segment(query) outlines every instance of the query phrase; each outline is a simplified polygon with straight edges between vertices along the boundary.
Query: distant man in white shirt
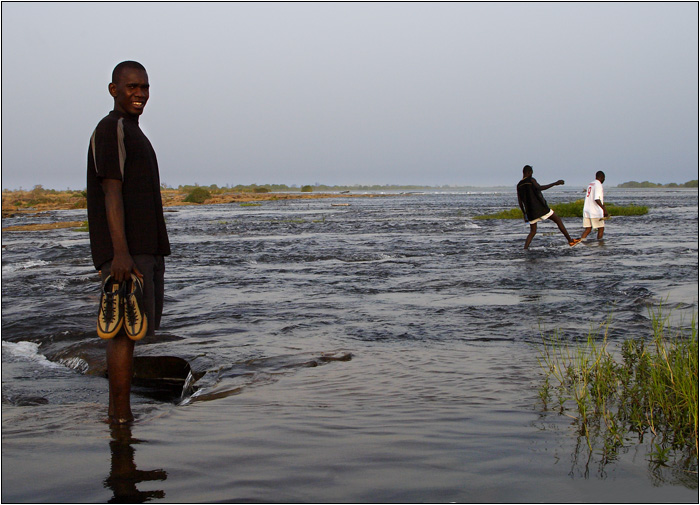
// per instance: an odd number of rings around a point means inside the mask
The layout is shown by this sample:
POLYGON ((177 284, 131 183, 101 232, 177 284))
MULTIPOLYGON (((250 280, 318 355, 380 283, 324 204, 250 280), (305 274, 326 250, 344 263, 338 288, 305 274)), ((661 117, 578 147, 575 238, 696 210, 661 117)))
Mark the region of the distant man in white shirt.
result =
POLYGON ((596 180, 590 183, 587 190, 583 211, 583 222, 584 230, 580 240, 585 239, 589 234, 593 228, 597 228, 597 239, 599 240, 603 238, 605 224, 604 219, 609 216, 604 204, 604 198, 603 183, 605 180, 605 173, 599 170, 596 174, 596 180))

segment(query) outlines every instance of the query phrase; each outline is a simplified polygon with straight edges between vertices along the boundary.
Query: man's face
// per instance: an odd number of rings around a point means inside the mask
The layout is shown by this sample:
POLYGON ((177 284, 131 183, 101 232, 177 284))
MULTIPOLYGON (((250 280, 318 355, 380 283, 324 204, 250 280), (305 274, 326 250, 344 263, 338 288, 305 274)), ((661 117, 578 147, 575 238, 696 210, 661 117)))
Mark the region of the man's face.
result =
POLYGON ((140 69, 127 67, 123 69, 118 79, 118 81, 109 85, 109 92, 114 98, 114 106, 115 110, 134 116, 141 116, 149 96, 149 85, 148 76, 145 71, 140 69))

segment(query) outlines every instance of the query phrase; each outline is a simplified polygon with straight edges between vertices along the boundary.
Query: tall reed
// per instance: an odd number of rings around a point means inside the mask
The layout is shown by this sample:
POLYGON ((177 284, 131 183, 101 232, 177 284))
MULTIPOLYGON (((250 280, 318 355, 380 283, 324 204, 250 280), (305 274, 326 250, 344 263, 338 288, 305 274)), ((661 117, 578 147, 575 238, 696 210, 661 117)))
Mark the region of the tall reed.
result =
POLYGON ((600 327, 597 335, 592 331, 585 342, 565 342, 556 331, 548 336, 542 335, 543 343, 539 358, 545 377, 540 390, 540 397, 547 410, 554 408, 573 419, 579 436, 584 437, 590 455, 594 452, 601 454, 604 462, 616 459, 618 450, 639 443, 646 444, 646 452, 653 467, 665 466, 698 476, 698 358, 697 313, 693 314, 689 329, 671 329, 670 312, 665 314, 660 307, 649 311, 653 334, 652 338, 632 338, 624 340, 617 352, 609 352, 608 331, 610 319, 600 327), (557 401, 555 406, 551 405, 553 395, 557 401))

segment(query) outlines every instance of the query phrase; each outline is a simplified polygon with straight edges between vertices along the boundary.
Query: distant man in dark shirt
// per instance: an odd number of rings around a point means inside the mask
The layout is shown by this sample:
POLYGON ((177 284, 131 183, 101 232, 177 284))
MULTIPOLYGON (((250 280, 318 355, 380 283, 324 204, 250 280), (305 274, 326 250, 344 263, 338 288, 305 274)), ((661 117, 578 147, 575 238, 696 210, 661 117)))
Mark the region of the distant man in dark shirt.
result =
POLYGON ((528 248, 537 231, 537 222, 549 219, 556 223, 559 229, 564 236, 570 246, 574 246, 580 242, 580 239, 572 239, 568 233, 560 217, 550 209, 542 194, 543 191, 557 185, 563 185, 565 181, 561 180, 541 187, 532 176, 534 171, 530 165, 526 165, 523 169, 523 178, 517 185, 518 202, 524 216, 525 221, 530 223, 530 232, 526 240, 524 248, 528 248))
MULTIPOLYGON (((141 64, 133 61, 125 61, 115 67, 108 89, 114 100, 114 109, 99 122, 90 140, 87 165, 87 192, 90 241, 94 267, 101 271, 103 283, 108 276, 118 283, 131 279, 132 272, 143 280, 144 305, 148 323, 147 335, 152 335, 159 326, 163 303, 164 256, 171 254, 163 213, 158 166, 155 153, 149 141, 140 129, 138 121, 149 98, 149 82, 147 72, 141 64)), ((111 423, 120 424, 133 421, 130 403, 134 342, 122 330, 107 342, 107 362, 109 381, 109 415, 111 423)))

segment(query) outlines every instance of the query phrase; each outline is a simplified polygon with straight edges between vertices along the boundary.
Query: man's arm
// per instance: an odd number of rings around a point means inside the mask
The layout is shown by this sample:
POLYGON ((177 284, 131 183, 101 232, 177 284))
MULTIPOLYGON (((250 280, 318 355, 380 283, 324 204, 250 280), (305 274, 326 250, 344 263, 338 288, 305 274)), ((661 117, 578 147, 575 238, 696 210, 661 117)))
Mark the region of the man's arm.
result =
POLYGON ((518 203, 523 214, 524 219, 527 223, 528 220, 527 217, 521 197, 520 192, 521 191, 518 191, 518 203))
POLYGON ((601 207, 602 208, 604 213, 604 217, 608 217, 608 212, 603 204, 600 199, 596 199, 595 201, 597 205, 601 207))
POLYGON ((542 191, 549 189, 552 187, 565 184, 565 181, 563 180, 559 180, 557 181, 547 185, 541 186, 539 186, 539 189, 542 191))
POLYGON ((595 181, 594 196, 594 200, 597 205, 603 210, 604 217, 608 217, 608 213, 602 201, 603 193, 602 184, 597 180, 595 181))
POLYGON ((133 271, 140 275, 129 252, 125 231, 124 210, 122 192, 122 181, 114 179, 103 179, 102 186, 105 196, 105 205, 108 225, 113 246, 113 256, 111 268, 111 275, 118 283, 127 280, 133 271))

